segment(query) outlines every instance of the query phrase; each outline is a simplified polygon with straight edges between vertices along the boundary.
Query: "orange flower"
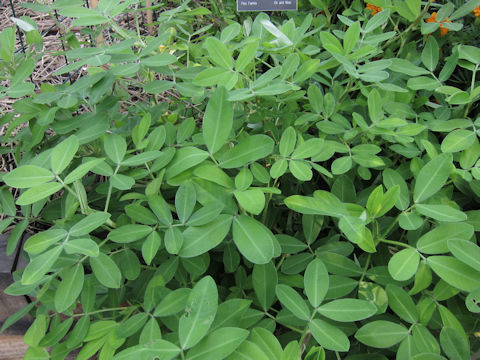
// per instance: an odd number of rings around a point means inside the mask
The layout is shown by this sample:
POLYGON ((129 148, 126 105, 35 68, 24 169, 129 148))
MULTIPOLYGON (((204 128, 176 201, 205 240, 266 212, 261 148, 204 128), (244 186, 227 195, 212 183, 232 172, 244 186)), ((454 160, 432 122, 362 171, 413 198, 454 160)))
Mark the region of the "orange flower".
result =
MULTIPOLYGON (((442 24, 440 24, 441 36, 443 36, 447 34, 450 29, 446 28, 443 27, 443 23, 447 22, 451 23, 453 22, 448 20, 449 18, 447 17, 446 19, 442 21, 442 24)), ((429 18, 425 20, 428 23, 437 22, 436 17, 437 13, 435 12, 433 12, 429 18)))
POLYGON ((476 17, 480 17, 480 6, 476 7, 473 11, 473 12, 476 17))
POLYGON ((369 3, 367 3, 366 8, 367 10, 371 10, 372 12, 372 16, 382 11, 382 8, 379 7, 369 3))

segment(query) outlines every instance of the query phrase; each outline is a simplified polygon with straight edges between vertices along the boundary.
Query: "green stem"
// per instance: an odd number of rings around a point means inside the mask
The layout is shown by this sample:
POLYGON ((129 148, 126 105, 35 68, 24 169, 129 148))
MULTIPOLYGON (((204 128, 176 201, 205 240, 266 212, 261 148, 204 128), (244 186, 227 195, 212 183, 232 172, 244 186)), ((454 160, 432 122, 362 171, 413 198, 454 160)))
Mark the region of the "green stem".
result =
POLYGON ((408 244, 396 241, 384 239, 380 239, 380 242, 387 243, 393 245, 395 245, 407 248, 412 248, 412 246, 408 244))

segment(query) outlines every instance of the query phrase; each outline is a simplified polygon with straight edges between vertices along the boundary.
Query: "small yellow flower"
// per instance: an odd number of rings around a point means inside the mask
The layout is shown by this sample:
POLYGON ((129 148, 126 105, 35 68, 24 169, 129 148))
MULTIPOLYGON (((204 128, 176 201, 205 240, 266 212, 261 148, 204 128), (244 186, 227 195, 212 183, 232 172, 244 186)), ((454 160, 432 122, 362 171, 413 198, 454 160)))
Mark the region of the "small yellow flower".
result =
MULTIPOLYGON (((446 28, 443 27, 443 23, 447 22, 451 23, 453 22, 448 20, 449 18, 447 17, 446 19, 442 21, 442 24, 440 24, 441 36, 443 36, 447 34, 450 29, 446 28)), ((437 13, 435 12, 433 12, 428 19, 424 20, 428 23, 437 22, 436 17, 437 13)))
POLYGON ((371 10, 372 12, 372 16, 382 11, 382 8, 379 7, 369 3, 367 3, 366 8, 367 10, 371 10))
POLYGON ((160 45, 158 48, 159 53, 160 52, 164 52, 165 50, 165 46, 164 45, 160 45))
POLYGON ((480 6, 476 7, 473 11, 473 12, 475 16, 476 17, 480 17, 480 6))

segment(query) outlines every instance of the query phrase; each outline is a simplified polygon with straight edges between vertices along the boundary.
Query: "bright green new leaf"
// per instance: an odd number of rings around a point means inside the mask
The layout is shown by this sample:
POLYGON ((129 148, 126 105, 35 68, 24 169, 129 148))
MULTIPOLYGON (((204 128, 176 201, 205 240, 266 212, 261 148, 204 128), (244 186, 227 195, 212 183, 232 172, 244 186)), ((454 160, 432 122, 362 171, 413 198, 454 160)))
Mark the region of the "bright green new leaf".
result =
POLYGON ((329 278, 327 270, 323 262, 319 259, 314 259, 316 260, 311 261, 307 267, 304 274, 304 285, 305 293, 308 299, 313 307, 318 307, 321 303, 325 297, 329 287, 329 278))
POLYGON ((218 291, 214 280, 209 276, 201 279, 194 287, 187 301, 185 312, 181 317, 179 321, 179 328, 178 333, 180 345, 184 349, 190 348, 197 344, 207 333, 216 315, 218 304, 218 291))
POLYGON ((323 347, 328 350, 345 352, 349 350, 350 346, 350 342, 348 338, 343 331, 336 327, 330 324, 323 320, 318 319, 314 319, 309 325, 310 332, 311 332, 315 340, 323 347))
POLYGON ((344 205, 334 194, 322 190, 318 190, 314 193, 314 197, 309 197, 298 195, 294 195, 287 197, 284 201, 287 206, 288 207, 293 210, 304 214, 319 215, 324 215, 336 217, 341 217, 349 214, 344 205))
POLYGON ((233 219, 233 240, 238 249, 243 256, 255 264, 266 264, 272 259, 274 252, 273 235, 270 230, 261 223, 254 219, 245 215, 241 215, 233 219))
POLYGON ((211 96, 206 108, 202 124, 204 141, 210 153, 214 154, 226 143, 233 125, 233 106, 231 102, 227 100, 227 90, 222 86, 217 89, 211 96))

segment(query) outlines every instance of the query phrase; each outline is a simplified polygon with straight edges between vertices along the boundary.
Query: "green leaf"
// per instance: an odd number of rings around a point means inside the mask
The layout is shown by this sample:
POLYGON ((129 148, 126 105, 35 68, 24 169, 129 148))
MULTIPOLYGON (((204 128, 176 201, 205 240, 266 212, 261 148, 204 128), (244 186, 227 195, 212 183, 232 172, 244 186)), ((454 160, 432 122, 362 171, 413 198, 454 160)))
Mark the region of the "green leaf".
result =
POLYGON ((93 273, 98 280, 101 284, 108 288, 120 288, 122 278, 120 270, 114 261, 108 256, 103 253, 99 253, 98 257, 93 257, 89 258, 90 264, 92 268, 93 273))
POLYGON ((323 262, 319 259, 315 259, 310 262, 305 271, 304 276, 304 289, 308 299, 313 307, 318 307, 321 303, 325 297, 328 290, 329 284, 329 279, 327 270, 323 262))
POLYGON ((279 300, 283 306, 291 312, 300 319, 304 320, 308 320, 311 316, 311 312, 306 302, 294 289, 287 285, 281 284, 276 285, 276 295, 279 300))
POLYGON ((331 170, 334 175, 339 175, 343 174, 347 172, 352 168, 352 164, 353 164, 351 156, 343 156, 334 160, 331 165, 331 170))
POLYGON ((56 174, 60 174, 70 163, 78 150, 79 144, 78 140, 76 136, 73 135, 68 138, 53 148, 50 159, 51 161, 51 167, 52 171, 56 174))
POLYGON ((13 59, 14 55, 15 47, 15 31, 13 27, 5 27, 0 34, 0 56, 4 61, 9 62, 13 59))
POLYGON ((55 293, 54 302, 55 306, 55 310, 59 312, 63 312, 69 308, 77 299, 81 292, 83 288, 84 278, 84 269, 82 264, 77 264, 72 267, 66 271, 62 275, 62 280, 55 293))
POLYGON ((129 360, 137 358, 140 359, 146 359, 167 360, 175 359, 180 352, 180 349, 172 343, 165 340, 154 340, 154 342, 143 345, 136 345, 128 348, 116 354, 113 360, 129 360))
POLYGON ((2 325, 0 332, 4 331, 9 327, 17 322, 30 312, 37 304, 39 300, 35 300, 22 308, 8 317, 2 325))
POLYGON ((428 162, 420 171, 416 179, 413 197, 415 203, 423 201, 427 199, 439 191, 443 187, 449 176, 452 163, 452 155, 447 153, 448 154, 442 154, 437 156, 428 162))
POLYGON ((279 148, 280 155, 285 156, 289 156, 293 151, 295 147, 296 141, 296 132, 294 128, 291 126, 284 130, 280 139, 279 148))
POLYGON ((420 204, 416 204, 415 209, 420 213, 425 216, 427 216, 436 220, 446 222, 458 222, 467 220, 467 215, 461 211, 447 205, 434 205, 420 204))
POLYGON ((358 244, 362 242, 365 238, 365 234, 366 230, 365 226, 365 222, 359 218, 351 216, 345 216, 339 219, 338 225, 339 229, 344 233, 347 239, 353 243, 358 244))
POLYGON ((475 132, 467 130, 462 129, 458 129, 451 132, 446 136, 442 142, 441 147, 441 151, 445 153, 448 152, 453 153, 461 151, 466 149, 470 147, 475 141, 477 137, 475 132))
POLYGON ((97 166, 104 162, 104 159, 98 158, 100 159, 94 159, 86 162, 80 165, 66 176, 64 179, 64 183, 67 184, 73 183, 75 181, 80 179, 85 175, 91 170, 97 166))
POLYGON ((312 179, 313 174, 311 170, 311 168, 309 164, 303 161, 298 161, 293 160, 289 161, 289 169, 293 176, 299 180, 302 181, 308 181, 312 179))
POLYGON ((37 256, 28 264, 23 273, 22 278, 22 285, 28 285, 36 283, 44 279, 45 274, 49 271, 62 252, 62 247, 58 246, 51 249, 42 254, 37 256))
POLYGON ((108 134, 105 138, 104 144, 104 148, 105 152, 110 159, 117 164, 121 163, 125 155, 127 147, 126 143, 125 138, 117 134, 108 134))
POLYGON ((462 240, 457 240, 449 239, 447 243, 450 251, 455 257, 467 265, 480 272, 480 247, 476 244, 470 241, 462 240))
POLYGON ((449 327, 445 327, 441 330, 440 337, 440 343, 443 350, 446 355, 451 359, 466 360, 470 359, 470 349, 468 343, 465 342, 463 338, 454 328, 449 327))
POLYGON ((159 317, 164 317, 174 315, 183 310, 184 310, 188 300, 191 293, 191 289, 187 288, 178 288, 165 296, 156 307, 154 312, 154 316, 159 317))
POLYGON ((345 36, 343 40, 343 46, 345 53, 345 54, 349 54, 354 48, 356 44, 359 39, 360 31, 360 24, 358 21, 351 24, 345 33, 345 36))
POLYGON ((67 233, 64 229, 50 229, 45 231, 37 233, 26 240, 24 247, 25 251, 32 255, 40 254, 53 244, 66 237, 67 233))
POLYGON ((165 231, 165 235, 164 240, 165 248, 169 254, 178 254, 182 246, 184 241, 182 232, 176 227, 171 227, 165 231))
POLYGON ((64 244, 64 249, 67 254, 80 254, 85 255, 91 257, 97 257, 99 254, 99 247, 96 242, 88 238, 79 238, 81 239, 70 240, 64 244))
POLYGON ((145 83, 144 87, 144 91, 151 94, 160 94, 172 88, 175 84, 175 83, 171 81, 161 80, 154 80, 146 83, 145 83))
POLYGON ((459 240, 469 240, 474 233, 474 228, 472 225, 465 223, 446 223, 436 227, 432 230, 426 233, 419 238, 416 245, 419 251, 426 254, 439 254, 449 252, 448 241, 450 240, 454 241, 459 240))
POLYGON ((257 50, 259 46, 259 42, 257 41, 253 41, 255 42, 250 42, 245 45, 245 46, 240 52, 238 56, 236 61, 235 66, 236 71, 241 72, 250 64, 251 64, 255 57, 257 50))
POLYGON ((121 324, 119 326, 115 331, 115 335, 121 338, 126 338, 133 335, 139 331, 143 327, 146 322, 148 318, 147 314, 142 312, 134 315, 121 324))
POLYGON ((248 212, 255 215, 259 215, 263 211, 265 204, 265 196, 263 192, 259 189, 254 188, 242 191, 234 191, 234 194, 239 204, 248 212))
POLYGON ((207 333, 216 315, 218 304, 218 291, 214 280, 209 276, 201 279, 194 287, 189 297, 185 308, 185 312, 181 317, 179 321, 179 328, 178 333, 180 345, 184 349, 190 348, 197 344, 207 333))
POLYGON ((215 218, 222 212, 223 208, 220 204, 216 202, 212 202, 201 208, 194 213, 186 223, 189 226, 201 226, 209 223, 213 219, 215 218))
POLYGON ((281 358, 282 354, 282 348, 276 336, 269 331, 265 328, 257 327, 252 330, 250 335, 249 340, 256 344, 268 357, 271 360, 277 360, 281 358))
POLYGON ((248 330, 232 327, 227 327, 216 330, 208 335, 192 349, 187 353, 186 360, 220 360, 224 359, 229 355, 246 339, 249 334, 248 330))
POLYGON ((239 143, 224 154, 219 157, 219 163, 222 168, 230 169, 233 168, 238 168, 246 164, 266 157, 273 152, 274 144, 273 139, 265 135, 253 135, 242 139, 239 143))
POLYGON ((466 2, 455 11, 453 13, 450 17, 450 20, 455 20, 465 16, 466 15, 472 12, 476 7, 480 6, 480 0, 471 0, 466 2))
POLYGON ((138 204, 130 204, 125 206, 125 212, 129 218, 136 222, 146 225, 156 225, 158 221, 156 216, 149 210, 145 207, 138 204))
POLYGON ((258 345, 248 340, 245 340, 229 358, 228 356, 228 360, 269 360, 268 356, 266 355, 258 345))
POLYGON ((254 219, 245 215, 240 215, 233 220, 233 239, 235 244, 242 255, 248 260, 255 264, 266 264, 272 259, 274 252, 274 247, 272 239, 273 235, 270 230, 261 223, 254 219))
POLYGON ((393 322, 382 320, 378 320, 376 321, 370 322, 362 326, 355 334, 355 338, 362 343, 368 346, 376 348, 388 348, 402 341, 408 334, 408 330, 403 326, 393 322))
POLYGON ((388 270, 393 279, 400 281, 404 281, 409 279, 416 273, 420 259, 420 256, 415 248, 410 247, 400 251, 393 255, 388 264, 388 270))
POLYGON ((209 37, 205 42, 206 47, 209 55, 209 59, 214 63, 219 66, 226 69, 232 69, 233 65, 233 60, 226 46, 219 40, 213 37, 209 37))
POLYGON ((439 48, 437 42, 433 36, 430 36, 427 41, 421 55, 421 58, 422 62, 428 70, 433 71, 434 71, 437 66, 439 59, 439 48))
POLYGON ((349 350, 350 346, 350 342, 348 338, 343 331, 336 327, 330 324, 323 320, 315 319, 310 322, 309 327, 310 331, 317 342, 323 347, 328 350, 345 352, 349 350))
POLYGON ((165 174, 165 179, 168 180, 193 167, 199 164, 205 160, 209 156, 207 152, 194 147, 187 146, 180 149, 176 151, 174 156, 172 160, 168 165, 165 174))
POLYGON ((141 59, 141 64, 151 67, 159 67, 169 65, 174 63, 178 60, 177 59, 176 57, 168 53, 161 53, 145 58, 141 59))
POLYGON ((50 182, 33 187, 22 193, 23 194, 17 199, 16 204, 22 206, 31 204, 50 196, 51 195, 56 193, 62 189, 62 184, 55 182, 50 182))
POLYGON ((89 234, 89 233, 105 223, 110 217, 110 214, 105 212, 96 212, 89 215, 72 226, 69 231, 70 235, 75 236, 81 236, 89 234))
POLYGON ((133 224, 127 224, 129 225, 124 225, 113 230, 108 234, 108 238, 112 241, 118 243, 130 243, 141 239, 147 236, 153 231, 151 227, 145 225, 133 224))
POLYGON ((388 284, 386 288, 386 292, 388 296, 388 300, 389 306, 400 318, 412 324, 418 322, 419 318, 417 310, 415 304, 410 296, 401 287, 392 284, 388 284))
POLYGON ((342 299, 334 300, 326 304, 321 306, 317 309, 318 313, 335 321, 346 322, 358 321, 372 316, 378 311, 375 305, 368 301, 359 299, 350 299, 346 298, 342 299))
POLYGON ((160 248, 162 241, 162 239, 157 231, 153 231, 153 232, 149 234, 145 240, 142 245, 142 255, 144 260, 147 265, 150 265, 153 259, 157 253, 160 248))
POLYGON ((480 287, 480 272, 475 270, 454 257, 448 256, 431 256, 427 258, 427 263, 438 276, 449 284, 463 291, 470 292, 480 287))
POLYGON ((179 252, 179 255, 186 258, 198 256, 207 252, 221 243, 230 230, 232 219, 231 215, 219 215, 212 221, 205 225, 199 226, 191 226, 186 229, 183 234, 183 244, 179 252))
POLYGON ((276 298, 275 291, 278 281, 277 271, 273 262, 269 262, 266 264, 260 265, 258 264, 254 265, 252 275, 252 284, 257 298, 263 310, 267 311, 274 302, 276 298))
POLYGON ((373 16, 367 23, 364 28, 363 32, 366 33, 372 32, 372 31, 381 26, 387 21, 390 15, 390 9, 386 9, 382 11, 373 16))
POLYGON ((287 197, 284 201, 288 208, 300 213, 315 215, 324 215, 336 217, 341 217, 348 214, 348 213, 343 203, 333 194, 322 190, 317 190, 314 195, 314 197, 309 197, 298 195, 294 195, 287 197))
POLYGON ((233 125, 233 106, 231 102, 227 100, 227 91, 222 85, 212 94, 206 108, 202 124, 204 141, 210 153, 214 154, 226 143, 233 125))
POLYGON ((175 198, 175 207, 177 211, 177 215, 179 219, 182 223, 186 222, 192 213, 194 209, 196 201, 196 194, 194 186, 191 182, 184 182, 178 189, 175 198))
POLYGON ((37 186, 48 182, 54 179, 54 174, 48 170, 34 165, 24 165, 18 167, 12 171, 8 173, 3 176, 3 181, 8 185, 15 188, 29 188, 37 186))

